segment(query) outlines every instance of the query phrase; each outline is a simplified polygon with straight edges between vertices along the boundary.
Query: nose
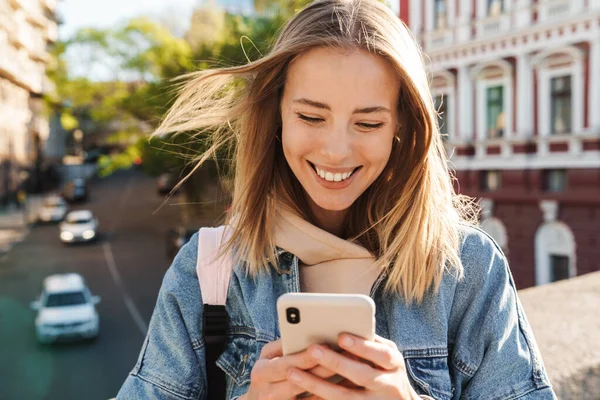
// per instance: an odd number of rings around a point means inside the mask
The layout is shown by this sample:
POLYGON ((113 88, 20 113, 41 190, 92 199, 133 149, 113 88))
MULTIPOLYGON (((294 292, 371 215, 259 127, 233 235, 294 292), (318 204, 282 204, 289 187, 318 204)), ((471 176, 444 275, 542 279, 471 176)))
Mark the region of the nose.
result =
POLYGON ((332 165, 340 164, 352 155, 352 135, 345 125, 332 128, 332 130, 322 135, 321 140, 321 152, 325 160, 329 161, 332 165))

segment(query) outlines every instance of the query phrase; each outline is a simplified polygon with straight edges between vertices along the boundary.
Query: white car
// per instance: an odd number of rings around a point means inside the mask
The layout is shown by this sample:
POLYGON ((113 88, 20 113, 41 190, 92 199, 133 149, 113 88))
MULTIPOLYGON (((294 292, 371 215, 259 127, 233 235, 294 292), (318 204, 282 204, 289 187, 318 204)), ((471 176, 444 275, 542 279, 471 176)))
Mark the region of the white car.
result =
POLYGON ((59 274, 49 276, 44 279, 42 292, 39 299, 31 304, 31 308, 38 312, 35 322, 36 336, 39 343, 50 343, 60 339, 93 339, 99 334, 99 317, 95 307, 100 301, 100 297, 92 296, 81 275, 73 273, 59 274))
POLYGON ((68 206, 65 200, 61 197, 56 195, 52 195, 45 198, 39 210, 38 216, 38 220, 42 222, 55 222, 62 221, 67 213, 68 209, 68 206))
POLYGON ((78 210, 69 212, 59 226, 60 232, 60 238, 63 243, 86 242, 96 239, 98 234, 98 222, 90 210, 78 210))

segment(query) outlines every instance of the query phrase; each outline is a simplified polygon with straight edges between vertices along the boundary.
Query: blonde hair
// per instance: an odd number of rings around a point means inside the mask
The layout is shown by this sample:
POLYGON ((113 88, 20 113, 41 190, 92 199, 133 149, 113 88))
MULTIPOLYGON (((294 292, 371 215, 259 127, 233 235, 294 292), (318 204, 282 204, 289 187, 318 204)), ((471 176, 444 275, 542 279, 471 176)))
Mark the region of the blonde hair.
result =
POLYGON ((279 139, 281 132, 280 102, 289 64, 308 50, 325 46, 349 49, 362 49, 384 57, 396 70, 402 82, 398 105, 400 123, 390 159, 383 172, 352 206, 346 228, 351 237, 374 254, 380 267, 387 268, 386 292, 403 295, 407 301, 420 301, 431 287, 437 288, 446 269, 460 278, 462 274, 459 223, 475 215, 468 201, 455 194, 442 141, 421 53, 407 28, 386 6, 374 0, 320 0, 309 5, 287 23, 270 53, 259 60, 240 66, 197 72, 189 75, 179 97, 158 129, 157 134, 192 131, 208 143, 208 150, 198 158, 198 166, 224 148, 236 161, 231 215, 235 216, 232 238, 224 251, 233 247, 251 275, 276 266, 276 249, 272 229, 278 201, 291 205, 301 215, 312 222, 304 191, 287 164, 279 139))

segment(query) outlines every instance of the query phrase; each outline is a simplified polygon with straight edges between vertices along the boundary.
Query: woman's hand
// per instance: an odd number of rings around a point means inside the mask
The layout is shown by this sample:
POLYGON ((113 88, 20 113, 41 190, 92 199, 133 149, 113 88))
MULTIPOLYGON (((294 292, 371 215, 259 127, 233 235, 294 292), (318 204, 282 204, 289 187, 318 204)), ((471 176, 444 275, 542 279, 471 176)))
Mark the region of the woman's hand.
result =
POLYGON ((291 355, 283 356, 281 343, 281 339, 264 345, 259 358, 256 362, 251 372, 251 380, 249 390, 240 400, 260 400, 264 399, 275 400, 284 400, 295 399, 297 395, 301 394, 306 391, 298 386, 287 380, 286 372, 291 368, 295 370, 302 371, 310 370, 310 372, 306 372, 318 379, 331 377, 335 374, 323 367, 319 366, 319 362, 306 351, 291 355))
POLYGON ((328 400, 379 399, 411 400, 420 398, 409 383, 404 360, 395 343, 376 335, 375 341, 370 341, 348 334, 342 334, 338 341, 341 348, 356 357, 349 357, 334 351, 324 346, 311 346, 307 351, 319 364, 329 370, 342 376, 348 381, 337 384, 330 383, 302 369, 291 366, 287 371, 288 380, 298 386, 300 392, 307 391, 317 398, 328 400))

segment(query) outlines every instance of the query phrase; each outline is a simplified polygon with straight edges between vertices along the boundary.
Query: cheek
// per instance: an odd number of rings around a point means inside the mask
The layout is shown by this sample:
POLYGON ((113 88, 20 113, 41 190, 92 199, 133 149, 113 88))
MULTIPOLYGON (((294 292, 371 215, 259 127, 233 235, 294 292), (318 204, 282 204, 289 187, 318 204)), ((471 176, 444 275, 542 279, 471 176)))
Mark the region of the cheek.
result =
POLYGON ((393 135, 387 136, 388 135, 376 138, 373 137, 361 144, 361 149, 360 151, 364 158, 369 161, 372 165, 377 166, 377 169, 382 170, 389 161, 392 151, 393 135))
POLYGON ((282 129, 282 146, 288 163, 290 163, 290 158, 302 156, 308 153, 312 146, 313 141, 309 139, 307 141, 308 133, 302 126, 295 124, 283 124, 282 129))

